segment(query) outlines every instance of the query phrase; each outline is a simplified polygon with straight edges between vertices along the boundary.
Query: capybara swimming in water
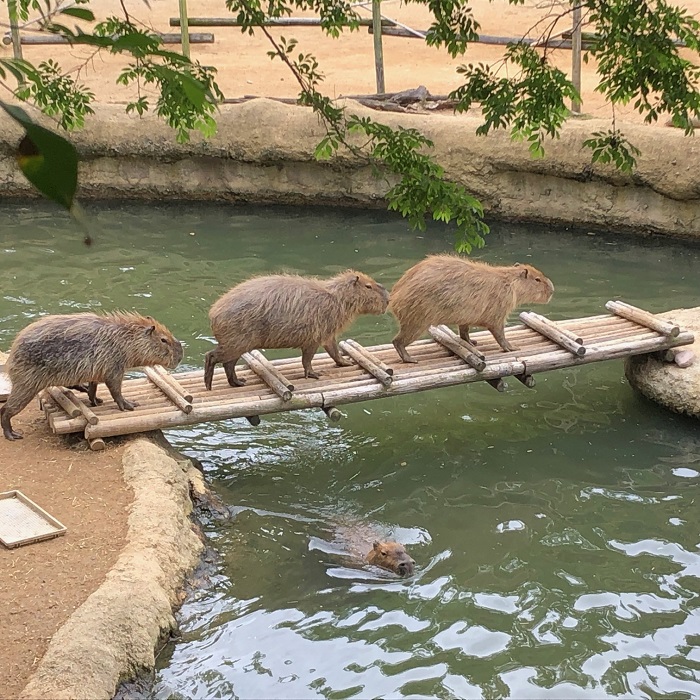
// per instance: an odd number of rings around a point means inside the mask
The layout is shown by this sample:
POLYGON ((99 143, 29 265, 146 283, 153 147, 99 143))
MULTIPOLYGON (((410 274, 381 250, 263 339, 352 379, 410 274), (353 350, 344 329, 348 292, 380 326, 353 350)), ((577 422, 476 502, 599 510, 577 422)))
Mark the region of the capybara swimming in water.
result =
POLYGON ((553 283, 542 273, 531 265, 494 266, 448 254, 429 256, 406 271, 392 288, 390 307, 400 324, 400 331, 392 341, 403 362, 415 362, 405 347, 425 333, 430 325, 453 324, 458 325, 460 337, 470 342, 469 333, 470 325, 488 329, 505 352, 515 349, 506 341, 504 330, 507 317, 521 303, 548 303, 554 291, 553 283))
POLYGON ((214 368, 218 362, 222 362, 230 386, 241 386, 245 381, 236 377, 235 364, 243 353, 254 349, 277 348, 301 348, 305 377, 318 378, 311 366, 313 355, 321 344, 338 366, 350 366, 351 362, 341 357, 336 336, 360 314, 383 314, 387 308, 389 294, 385 288, 370 277, 360 272, 348 270, 332 278, 324 280, 293 275, 279 275, 255 277, 232 288, 212 305, 209 314, 212 330, 219 345, 206 354, 204 375, 206 388, 211 390, 214 368))
POLYGON ((159 364, 169 368, 175 368, 183 357, 182 345, 166 327, 151 318, 128 312, 117 312, 101 315, 90 313, 48 316, 35 321, 20 332, 11 347, 6 369, 12 383, 12 389, 6 403, 0 410, 0 422, 5 437, 11 441, 22 437, 12 429, 11 419, 27 406, 36 394, 50 386, 68 386, 86 383, 91 404, 95 406, 102 402, 95 396, 98 382, 104 382, 120 410, 133 410, 137 404, 126 400, 122 395, 121 388, 124 372, 128 369, 159 364))
POLYGON ((415 562, 408 554, 402 544, 394 541, 380 541, 378 540, 373 543, 373 548, 366 556, 366 560, 371 564, 392 571, 401 576, 407 576, 413 574, 415 562))

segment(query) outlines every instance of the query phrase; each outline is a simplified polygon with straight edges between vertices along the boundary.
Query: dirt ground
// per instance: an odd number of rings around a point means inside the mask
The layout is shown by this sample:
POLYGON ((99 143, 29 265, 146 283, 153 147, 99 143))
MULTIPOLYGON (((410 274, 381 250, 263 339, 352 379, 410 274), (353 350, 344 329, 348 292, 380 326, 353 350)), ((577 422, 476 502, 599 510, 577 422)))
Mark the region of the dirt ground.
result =
MULTIPOLYGON (((278 60, 273 61, 265 54, 271 47, 259 31, 252 38, 234 27, 191 27, 190 32, 209 32, 214 34, 215 44, 192 44, 192 58, 218 69, 218 82, 226 97, 253 95, 273 97, 295 97, 299 91, 288 69, 278 60)), ((461 64, 485 62, 493 64, 501 59, 504 47, 472 43, 464 56, 452 60, 445 51, 428 47, 419 39, 383 37, 386 91, 393 92, 425 85, 433 95, 446 94, 461 83, 455 69, 461 64)), ((272 35, 299 39, 298 51, 314 53, 326 77, 324 85, 327 94, 333 96, 376 93, 372 36, 363 28, 335 39, 325 36, 319 28, 271 28, 272 35)), ((116 78, 126 62, 122 57, 96 54, 90 49, 73 49, 69 47, 24 45, 24 57, 34 62, 53 58, 92 90, 99 101, 120 103, 134 98, 137 89, 116 85, 116 78)), ((505 0, 472 0, 473 15, 480 22, 482 35, 541 37, 551 20, 541 21, 558 10, 558 0, 525 0, 524 6, 510 4, 505 0)), ((169 26, 169 18, 178 16, 178 1, 172 0, 123 0, 131 17, 158 31, 174 33, 180 30, 169 26)), ((382 13, 412 28, 424 30, 429 27, 429 15, 425 7, 394 0, 383 0, 382 13)), ((602 96, 594 91, 597 83, 595 61, 583 65, 583 111, 595 117, 609 118, 612 112, 602 96)), ((188 0, 189 17, 233 17, 222 0, 188 0)), ((100 18, 123 13, 119 0, 91 0, 90 5, 100 18)), ((571 51, 561 50, 553 53, 553 60, 562 70, 571 73, 571 51)), ((640 117, 630 107, 618 109, 618 118, 640 121, 640 117)), ((688 0, 681 4, 694 14, 700 13, 700 0, 688 0)), ((553 35, 570 27, 570 19, 566 17, 555 26, 553 35)), ((11 54, 11 47, 0 45, 0 57, 11 54)), ((372 15, 365 7, 357 10, 365 18, 372 15)))
POLYGON ((124 546, 128 513, 132 495, 122 479, 121 456, 125 446, 110 440, 105 451, 97 453, 89 450, 84 442, 71 441, 51 434, 38 406, 34 404, 12 421, 24 434, 25 440, 12 442, 0 438, 0 492, 18 489, 65 525, 68 533, 55 539, 9 550, 0 545, 0 626, 3 642, 0 646, 0 698, 7 700, 18 696, 45 650, 52 636, 71 614, 102 582, 124 546))

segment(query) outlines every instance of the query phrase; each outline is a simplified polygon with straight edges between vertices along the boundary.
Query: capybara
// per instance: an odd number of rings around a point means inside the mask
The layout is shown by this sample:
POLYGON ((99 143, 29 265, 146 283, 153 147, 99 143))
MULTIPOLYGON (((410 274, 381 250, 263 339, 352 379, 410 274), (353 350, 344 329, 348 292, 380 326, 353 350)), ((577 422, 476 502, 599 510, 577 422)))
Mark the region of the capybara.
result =
POLYGON ((505 352, 515 350, 506 339, 504 331, 506 319, 513 309, 523 303, 548 303, 554 291, 553 283, 542 273, 531 265, 493 266, 486 263, 468 260, 452 254, 431 255, 406 271, 393 287, 391 293, 390 309, 400 323, 400 331, 392 341, 403 362, 416 362, 406 350, 406 346, 420 337, 430 325, 457 324, 461 338, 471 343, 469 333, 470 326, 479 326, 488 329, 505 352))
POLYGON ((18 334, 11 347, 6 369, 12 383, 12 389, 6 403, 0 410, 0 422, 5 437, 11 441, 22 437, 12 429, 11 419, 27 406, 36 394, 50 386, 71 386, 87 383, 87 391, 91 404, 95 406, 103 402, 95 396, 98 382, 104 382, 120 410, 133 410, 137 404, 127 400, 122 396, 121 389, 124 372, 128 369, 159 364, 171 368, 175 368, 183 357, 182 345, 166 327, 151 318, 128 312, 116 312, 102 315, 90 313, 46 316, 29 325, 18 334))
POLYGON ((391 571, 401 576, 407 576, 413 573, 415 562, 408 554, 402 544, 394 541, 378 541, 373 542, 373 548, 366 556, 366 560, 371 564, 391 571))
POLYGON ((312 370, 312 357, 321 344, 338 366, 350 366, 351 362, 341 357, 336 336, 360 314, 383 314, 387 309, 389 294, 385 288, 370 277, 360 272, 348 270, 332 278, 324 280, 293 275, 279 275, 255 277, 239 284, 227 292, 212 305, 209 314, 212 331, 219 345, 206 354, 204 375, 206 388, 211 390, 214 368, 219 361, 223 364, 230 386, 241 386, 246 382, 236 376, 235 365, 242 354, 253 349, 274 348, 301 348, 305 377, 318 378, 318 374, 312 370))

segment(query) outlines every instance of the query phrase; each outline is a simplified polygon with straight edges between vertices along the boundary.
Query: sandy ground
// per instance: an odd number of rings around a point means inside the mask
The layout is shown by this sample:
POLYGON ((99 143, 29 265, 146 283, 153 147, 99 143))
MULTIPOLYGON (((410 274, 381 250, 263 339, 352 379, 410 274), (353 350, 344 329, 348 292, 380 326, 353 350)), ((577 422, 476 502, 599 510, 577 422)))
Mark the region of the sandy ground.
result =
MULTIPOLYGON (((192 58, 218 69, 218 83, 227 97, 250 95, 277 97, 295 97, 299 90, 287 68, 278 60, 273 61, 265 54, 271 47, 260 32, 251 38, 235 27, 191 28, 191 32, 213 32, 216 43, 192 45, 192 58)), ((453 60, 442 50, 427 47, 422 40, 384 36, 384 58, 387 93, 425 85, 432 94, 446 94, 461 84, 456 69, 460 64, 485 62, 494 64, 501 60, 503 47, 471 43, 466 55, 453 60)), ((376 89, 372 37, 365 28, 337 39, 326 37, 319 28, 292 27, 271 29, 273 35, 298 38, 300 52, 314 52, 326 77, 324 90, 331 96, 374 93, 376 89)), ((92 90, 99 101, 126 102, 134 97, 136 89, 116 85, 116 78, 125 64, 123 57, 95 54, 90 50, 58 46, 25 46, 24 57, 34 62, 53 58, 92 90)), ((550 0, 526 0, 525 6, 510 5, 506 0, 472 0, 473 15, 481 23, 481 34, 514 37, 524 36, 540 37, 550 23, 547 17, 557 10, 550 0)), ((170 33, 180 31, 169 26, 169 18, 178 16, 178 3, 174 0, 150 0, 150 8, 141 0, 124 0, 127 10, 133 18, 156 30, 170 33)), ((583 66, 583 112, 606 119, 611 116, 611 110, 601 95, 595 92, 597 81, 595 61, 583 66)), ((383 0, 383 14, 415 29, 428 29, 430 15, 423 6, 406 5, 398 0, 383 0)), ((234 17, 226 10, 223 0, 189 0, 189 17, 234 17)), ((124 13, 118 0, 92 0, 90 5, 99 17, 124 13)), ((552 53, 554 63, 569 74, 571 66, 571 51, 560 50, 552 53)), ((629 108, 618 108, 618 117, 636 121, 641 119, 629 108)), ((700 14, 700 0, 689 0, 682 4, 695 14, 700 14)), ((559 21, 552 33, 571 28, 568 17, 559 21)), ((11 47, 1 46, 0 57, 11 54, 11 47)), ((370 12, 360 7, 360 14, 370 18, 370 12)))
POLYGON ((0 491, 19 490, 67 526, 67 534, 55 539, 9 550, 0 545, 0 626, 3 642, 0 646, 0 698, 4 700, 17 697, 43 654, 52 636, 71 614, 102 582, 124 545, 128 510, 133 497, 122 478, 121 457, 124 447, 114 441, 108 441, 107 449, 101 453, 91 452, 84 441, 72 441, 50 434, 42 414, 34 403, 12 422, 26 435, 23 441, 10 442, 0 438, 0 491))

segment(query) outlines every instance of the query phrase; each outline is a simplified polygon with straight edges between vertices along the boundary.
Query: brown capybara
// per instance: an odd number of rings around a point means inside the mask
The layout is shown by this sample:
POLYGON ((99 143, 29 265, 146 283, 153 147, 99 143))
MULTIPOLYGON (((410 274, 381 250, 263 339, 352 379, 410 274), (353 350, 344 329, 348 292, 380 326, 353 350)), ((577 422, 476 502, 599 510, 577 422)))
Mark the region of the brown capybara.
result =
POLYGON ((378 541, 373 542, 373 548, 366 556, 366 560, 371 564, 391 571, 401 576, 407 576, 412 574, 414 570, 415 561, 409 556, 402 544, 394 541, 378 541))
POLYGON ((87 391, 91 404, 95 406, 103 402, 95 396, 98 382, 104 382, 120 410, 133 410, 137 404, 126 400, 122 395, 121 388, 124 372, 128 369, 159 364, 169 368, 175 368, 183 357, 182 345, 166 327, 151 318, 128 312, 116 312, 102 315, 88 313, 46 316, 29 325, 18 334, 11 347, 6 369, 12 383, 12 389, 6 403, 0 410, 0 422, 5 437, 11 441, 22 437, 12 429, 11 419, 27 406, 36 394, 50 386, 69 386, 87 383, 87 391))
POLYGON ((542 273, 531 265, 493 266, 486 263, 468 260, 452 254, 431 255, 409 269, 392 288, 390 307, 400 324, 400 331, 392 341, 403 362, 416 362, 406 350, 406 346, 420 337, 431 325, 454 324, 458 326, 460 337, 470 343, 469 332, 470 326, 478 326, 488 329, 505 352, 515 349, 506 340, 504 331, 506 319, 512 310, 523 303, 548 303, 554 291, 553 283, 542 273))
POLYGON ((385 314, 389 299, 387 290, 370 277, 360 272, 348 270, 332 278, 324 280, 293 275, 279 275, 255 277, 232 288, 213 304, 209 313, 212 331, 218 343, 217 347, 206 354, 204 375, 206 388, 211 390, 214 368, 218 362, 222 362, 230 386, 242 386, 245 382, 236 376, 235 364, 243 353, 254 349, 275 348, 301 348, 305 377, 318 378, 311 366, 313 355, 321 344, 338 366, 350 366, 351 362, 341 357, 336 336, 360 314, 385 314))

